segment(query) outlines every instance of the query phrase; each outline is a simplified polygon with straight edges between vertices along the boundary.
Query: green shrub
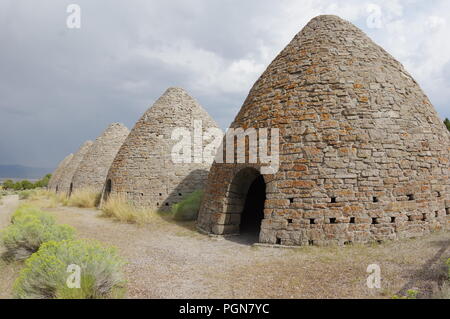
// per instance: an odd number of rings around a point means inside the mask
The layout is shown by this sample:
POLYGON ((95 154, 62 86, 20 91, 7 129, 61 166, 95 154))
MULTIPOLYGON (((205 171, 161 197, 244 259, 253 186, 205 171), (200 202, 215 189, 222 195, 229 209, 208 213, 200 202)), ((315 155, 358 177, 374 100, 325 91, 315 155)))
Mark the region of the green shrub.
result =
POLYGON ((203 191, 197 190, 178 203, 172 206, 172 212, 174 220, 185 221, 189 221, 196 220, 200 207, 201 202, 203 195, 203 191))
POLYGON ((5 180, 3 183, 2 187, 7 190, 9 189, 13 189, 15 184, 14 181, 13 181, 9 179, 10 180, 5 180))
POLYGON ((11 180, 7 180, 3 182, 3 188, 7 190, 13 190, 18 191, 25 190, 29 190, 38 188, 47 187, 50 179, 52 175, 51 174, 47 174, 41 179, 34 183, 31 182, 27 180, 24 180, 15 182, 11 180))
POLYGON ((19 206, 19 208, 12 214, 11 219, 11 223, 21 222, 21 220, 27 216, 31 215, 37 217, 43 224, 48 225, 54 225, 55 221, 54 217, 49 214, 42 211, 40 209, 33 206, 27 205, 26 204, 19 206))
POLYGON ((1 242, 6 249, 3 257, 7 259, 18 260, 23 260, 27 258, 33 253, 37 251, 42 244, 48 241, 60 241, 74 238, 74 229, 66 225, 56 225, 52 217, 44 213, 37 210, 33 210, 30 208, 14 213, 12 220, 14 222, 0 233, 1 242))
POLYGON ((118 298, 123 296, 125 283, 122 272, 122 268, 125 263, 117 254, 116 249, 103 247, 99 242, 77 240, 75 241, 48 242, 42 245, 38 252, 34 253, 25 263, 25 267, 16 281, 14 287, 15 298, 49 298, 72 299, 118 298), (78 265, 80 269, 80 288, 69 288, 67 282, 71 274, 68 270, 69 265, 78 265))
POLYGON ((19 199, 22 200, 29 199, 29 198, 32 194, 33 192, 30 190, 23 190, 25 191, 20 191, 19 194, 19 199))
POLYGON ((444 121, 444 123, 449 131, 450 131, 450 121, 447 117, 444 121))

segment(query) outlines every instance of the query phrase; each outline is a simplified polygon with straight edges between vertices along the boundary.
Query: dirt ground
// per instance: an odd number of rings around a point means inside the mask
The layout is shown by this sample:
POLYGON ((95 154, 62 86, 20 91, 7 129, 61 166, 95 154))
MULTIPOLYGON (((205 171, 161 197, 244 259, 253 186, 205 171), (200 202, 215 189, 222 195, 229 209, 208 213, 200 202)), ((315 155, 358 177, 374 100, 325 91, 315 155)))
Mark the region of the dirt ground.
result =
MULTIPOLYGON (((421 238, 367 246, 327 247, 307 247, 295 249, 282 249, 251 246, 245 238, 218 239, 196 233, 194 223, 176 224, 157 216, 152 224, 142 226, 122 223, 99 217, 99 211, 66 207, 46 209, 55 216, 59 223, 66 223, 76 228, 80 238, 96 239, 118 248, 120 253, 128 262, 125 272, 128 283, 127 298, 390 298, 395 294, 404 295, 408 289, 418 289, 423 297, 430 297, 445 278, 444 260, 450 257, 450 232, 445 232, 434 234, 421 238), (381 267, 382 289, 368 289, 366 283, 368 275, 366 271, 369 264, 377 264, 381 267)), ((0 208, 0 227, 7 225, 9 211, 16 205, 17 199, 8 198, 5 207, 0 208)), ((12 279, 5 279, 3 269, 0 284, 0 299, 8 296, 12 279)), ((13 276, 17 273, 17 266, 8 265, 6 275, 13 276)))
MULTIPOLYGON (((12 292, 12 287, 13 283, 19 272, 21 266, 20 263, 7 263, 0 258, 0 299, 11 298, 12 292)), ((2 204, 0 204, 0 230, 6 227, 10 224, 10 216, 19 204, 19 200, 17 195, 12 196, 7 196, 2 198, 2 204)), ((2 248, 0 244, 0 255, 2 252, 2 248)))

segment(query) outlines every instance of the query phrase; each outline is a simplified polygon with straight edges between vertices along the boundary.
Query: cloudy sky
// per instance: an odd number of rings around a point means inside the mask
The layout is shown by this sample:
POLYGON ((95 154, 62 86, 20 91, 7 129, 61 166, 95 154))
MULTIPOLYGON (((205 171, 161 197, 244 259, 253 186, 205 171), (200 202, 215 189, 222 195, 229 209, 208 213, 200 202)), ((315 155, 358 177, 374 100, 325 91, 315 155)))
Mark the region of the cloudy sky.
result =
POLYGON ((38 167, 53 167, 67 154, 75 151, 86 139, 95 139, 111 122, 121 122, 131 128, 143 112, 170 86, 183 86, 204 106, 224 129, 230 124, 254 82, 276 55, 310 19, 319 14, 336 14, 354 23, 405 65, 427 93, 442 117, 450 117, 450 3, 446 0, 329 1, 311 0, 134 0, 127 1, 110 0, 0 0, 0 164, 19 164, 38 167), (67 28, 68 4, 78 4, 81 9, 81 29, 67 28))

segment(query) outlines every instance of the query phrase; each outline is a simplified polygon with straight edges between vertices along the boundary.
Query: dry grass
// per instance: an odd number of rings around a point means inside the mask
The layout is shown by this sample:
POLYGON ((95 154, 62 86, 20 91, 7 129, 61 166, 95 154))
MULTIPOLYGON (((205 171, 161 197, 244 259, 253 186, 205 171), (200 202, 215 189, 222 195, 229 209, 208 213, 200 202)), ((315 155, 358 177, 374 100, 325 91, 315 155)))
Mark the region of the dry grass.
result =
POLYGON ((62 198, 56 194, 50 191, 43 189, 37 189, 29 192, 31 193, 27 196, 26 201, 27 202, 31 204, 40 208, 53 208, 57 207, 60 202, 61 202, 62 198))
POLYGON ((162 217, 156 212, 148 209, 136 208, 131 204, 122 196, 115 195, 111 195, 105 203, 101 207, 103 217, 109 217, 124 222, 131 223, 144 224, 155 221, 156 219, 160 219, 162 217))
POLYGON ((80 189, 82 190, 78 190, 74 191, 68 200, 66 205, 69 206, 81 208, 95 208, 98 206, 100 199, 101 194, 90 189, 80 189))

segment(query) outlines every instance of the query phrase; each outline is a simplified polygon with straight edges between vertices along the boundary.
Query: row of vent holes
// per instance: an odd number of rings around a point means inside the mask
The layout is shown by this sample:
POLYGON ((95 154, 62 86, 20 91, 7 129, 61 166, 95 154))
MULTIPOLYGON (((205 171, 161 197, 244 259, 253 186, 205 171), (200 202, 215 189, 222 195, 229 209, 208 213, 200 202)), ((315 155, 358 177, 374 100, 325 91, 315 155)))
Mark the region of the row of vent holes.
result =
MULTIPOLYGON (((166 201, 165 206, 169 206, 169 202, 168 204, 166 201)), ((159 192, 159 196, 162 196, 164 194, 160 193, 159 192)), ((182 196, 182 193, 177 194, 180 196, 182 196)), ((157 203, 157 207, 158 206, 161 204, 157 203)))
MULTIPOLYGON (((415 198, 414 194, 408 194, 407 196, 409 201, 414 201, 415 199, 415 198)), ((335 197, 331 197, 331 203, 337 203, 337 198, 335 197)), ((378 203, 379 201, 378 197, 373 197, 372 199, 374 203, 378 203)), ((294 198, 289 198, 290 203, 292 204, 294 202, 294 198)), ((437 197, 442 197, 442 196, 441 192, 437 192, 437 197)))
MULTIPOLYGON (((182 196, 182 193, 178 193, 178 196, 182 196)), ((159 193, 159 196, 163 196, 163 194, 161 193, 159 193)))
MULTIPOLYGON (((169 206, 169 203, 167 202, 166 201, 165 206, 169 206)), ((157 206, 161 205, 159 204, 161 203, 157 203, 157 206)))
MULTIPOLYGON (((336 224, 337 222, 336 218, 330 218, 330 224, 336 224)), ((372 218, 372 224, 379 224, 378 222, 378 218, 372 218)), ((355 217, 351 217, 350 220, 350 224, 355 224, 355 217)), ((316 220, 312 218, 308 220, 310 220, 310 224, 316 224, 315 221, 316 220)), ((391 223, 395 223, 396 221, 396 217, 391 217, 391 223)), ((446 211, 447 216, 449 216, 450 214, 450 208, 447 208, 446 211)), ((427 218, 426 214, 423 214, 422 220, 425 221, 427 218)), ((408 221, 412 221, 412 216, 410 215, 408 215, 408 221)), ((436 210, 435 215, 436 218, 440 217, 439 216, 439 214, 436 210)), ((292 219, 288 219, 288 223, 290 224, 294 221, 292 219)))

